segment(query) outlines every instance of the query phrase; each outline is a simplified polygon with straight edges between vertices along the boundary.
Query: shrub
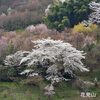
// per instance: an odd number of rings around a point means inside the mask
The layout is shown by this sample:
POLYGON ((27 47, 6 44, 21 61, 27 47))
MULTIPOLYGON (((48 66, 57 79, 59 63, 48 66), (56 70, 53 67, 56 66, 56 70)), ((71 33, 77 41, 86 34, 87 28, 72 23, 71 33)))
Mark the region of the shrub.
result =
POLYGON ((3 58, 4 60, 6 50, 8 46, 8 42, 6 37, 2 36, 1 38, 0 36, 0 63, 2 63, 3 58))
POLYGON ((28 77, 27 79, 22 80, 22 84, 33 85, 37 86, 41 88, 42 88, 43 82, 44 79, 40 76, 36 76, 32 77, 28 77))
POLYGON ((49 32, 49 30, 45 24, 39 24, 35 26, 35 32, 38 33, 44 34, 49 32))
POLYGON ((89 70, 92 71, 96 69, 97 68, 99 68, 100 62, 100 44, 92 46, 94 45, 92 44, 93 45, 89 45, 91 46, 91 50, 88 51, 86 57, 86 62, 87 66, 91 69, 89 70))
POLYGON ((47 33, 45 34, 49 33, 50 30, 49 30, 45 24, 37 24, 36 26, 32 25, 28 26, 26 29, 26 31, 31 33, 38 34, 43 34, 47 33))
POLYGON ((82 48, 84 43, 84 39, 85 37, 83 33, 77 33, 73 34, 70 35, 73 35, 69 37, 71 37, 72 44, 78 49, 82 48))
POLYGON ((88 34, 93 32, 97 29, 97 25, 95 24, 91 24, 88 26, 87 26, 83 23, 79 23, 79 24, 74 26, 73 31, 73 32, 77 33, 81 33, 88 34))
POLYGON ((11 77, 16 77, 17 74, 15 69, 11 67, 10 68, 3 66, 0 65, 0 81, 11 81, 11 77))

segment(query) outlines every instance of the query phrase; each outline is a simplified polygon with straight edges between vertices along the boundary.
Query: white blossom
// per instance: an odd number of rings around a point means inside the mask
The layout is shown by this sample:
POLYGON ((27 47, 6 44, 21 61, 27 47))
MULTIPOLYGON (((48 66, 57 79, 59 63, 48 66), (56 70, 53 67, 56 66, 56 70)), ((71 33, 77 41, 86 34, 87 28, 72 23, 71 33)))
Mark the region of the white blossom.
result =
POLYGON ((64 73, 69 72, 71 73, 69 74, 73 74, 73 71, 76 70, 85 71, 89 71, 84 65, 81 61, 83 59, 85 59, 85 53, 82 51, 76 50, 76 48, 74 48, 71 44, 63 42, 64 41, 58 40, 53 40, 49 38, 47 39, 45 39, 33 41, 32 42, 37 45, 35 45, 35 49, 34 49, 25 57, 21 60, 20 64, 26 63, 28 66, 29 67, 34 67, 32 68, 36 67, 35 68, 40 65, 41 65, 41 68, 45 69, 46 67, 46 70, 45 70, 47 74, 46 79, 48 80, 52 80, 52 81, 59 78, 59 79, 63 79, 62 77, 64 76, 59 76, 58 74, 63 68, 64 72, 64 73), (55 77, 56 76, 58 77, 55 77))
POLYGON ((90 15, 90 18, 89 19, 91 22, 100 24, 100 3, 92 2, 89 4, 90 9, 93 11, 90 15))
POLYGON ((30 52, 28 51, 19 51, 14 54, 6 56, 6 60, 5 58, 4 63, 7 67, 8 66, 12 67, 13 65, 13 67, 21 65, 20 64, 20 62, 23 57, 27 56, 30 52))
POLYGON ((51 84, 49 85, 48 85, 44 88, 45 90, 54 91, 54 88, 52 84, 51 84))
POLYGON ((24 75, 27 74, 27 76, 30 72, 34 72, 33 71, 32 69, 28 69, 24 70, 24 71, 20 73, 20 75, 24 75))
POLYGON ((54 3, 56 4, 65 3, 63 2, 68 2, 70 0, 54 0, 54 3))
POLYGON ((3 12, 0 16, 1 17, 6 17, 6 14, 4 13, 3 12))
POLYGON ((49 4, 45 10, 45 14, 47 17, 49 13, 50 15, 50 10, 51 4, 49 4))
POLYGON ((67 0, 58 0, 63 3, 67 0))
POLYGON ((35 26, 33 25, 31 25, 27 27, 26 30, 28 32, 33 33, 35 30, 35 26))
POLYGON ((57 74, 58 72, 57 64, 56 66, 55 64, 51 66, 47 69, 46 73, 47 72, 48 73, 57 74))
POLYGON ((40 74, 36 73, 33 73, 28 75, 31 77, 38 76, 40 74))
POLYGON ((52 75, 48 76, 45 78, 53 83, 57 83, 63 81, 61 80, 66 80, 62 77, 57 76, 59 75, 52 75))
POLYGON ((85 59, 85 53, 82 51, 76 50, 71 44, 63 42, 64 41, 58 40, 53 40, 49 38, 48 39, 44 39, 40 40, 32 41, 35 45, 35 47, 31 52, 25 51, 19 51, 12 55, 8 55, 5 60, 5 65, 10 66, 20 66, 24 65, 27 67, 25 67, 26 69, 20 73, 21 75, 26 74, 31 77, 33 76, 42 75, 44 73, 46 74, 42 77, 44 77, 48 80, 49 80, 54 83, 55 82, 59 82, 66 79, 67 78, 63 77, 64 72, 65 74, 68 73, 73 76, 74 75, 73 71, 76 70, 85 71, 89 71, 80 60, 85 59), (29 68, 31 69, 33 70, 29 70, 29 68))
POLYGON ((55 94, 54 90, 54 86, 51 84, 49 85, 48 85, 44 88, 45 92, 44 94, 48 96, 51 96, 55 94))
MULTIPOLYGON (((45 10, 45 15, 47 16, 52 13, 50 10, 50 9, 52 6, 52 4, 49 4, 45 10)), ((57 6, 58 5, 62 3, 63 5, 64 2, 68 2, 68 0, 54 0, 53 4, 54 2, 57 6)))

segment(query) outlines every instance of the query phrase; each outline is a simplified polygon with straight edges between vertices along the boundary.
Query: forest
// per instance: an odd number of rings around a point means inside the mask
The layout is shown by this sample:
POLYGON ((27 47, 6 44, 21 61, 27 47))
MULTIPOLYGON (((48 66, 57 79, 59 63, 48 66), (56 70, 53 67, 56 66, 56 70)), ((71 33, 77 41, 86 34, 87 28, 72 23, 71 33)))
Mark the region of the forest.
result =
POLYGON ((100 100, 100 0, 0 0, 0 100, 100 100))

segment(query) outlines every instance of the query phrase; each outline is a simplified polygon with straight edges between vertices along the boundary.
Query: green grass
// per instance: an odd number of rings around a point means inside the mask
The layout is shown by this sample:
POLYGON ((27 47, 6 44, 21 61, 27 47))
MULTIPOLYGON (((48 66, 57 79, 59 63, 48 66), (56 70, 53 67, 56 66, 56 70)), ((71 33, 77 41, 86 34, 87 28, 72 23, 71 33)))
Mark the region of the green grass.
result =
POLYGON ((39 98, 42 94, 38 87, 32 86, 23 85, 14 83, 0 83, 0 100, 38 100, 38 96, 39 98))
POLYGON ((78 72, 77 75, 82 79, 88 81, 94 81, 95 77, 99 80, 97 81, 100 81, 100 69, 99 68, 94 70, 92 71, 94 72, 82 72, 84 73, 78 72))
MULTIPOLYGON (((0 100, 48 100, 46 96, 45 97, 42 89, 41 91, 38 87, 30 85, 29 87, 29 85, 25 85, 13 83, 5 82, 0 82, 0 100)), ((52 97, 52 100, 88 100, 86 99, 88 98, 83 99, 85 98, 82 99, 80 96, 80 92, 76 89, 72 87, 71 86, 71 85, 67 83, 68 84, 64 83, 59 84, 61 85, 55 87, 56 94, 52 97)), ((96 92, 98 97, 94 99, 88 99, 89 100, 100 100, 99 97, 100 89, 91 88, 90 91, 95 92, 96 92)))
MULTIPOLYGON (((49 100, 46 98, 48 97, 44 95, 44 93, 43 88, 40 88, 36 86, 30 85, 23 85, 22 83, 6 82, 0 82, 0 100, 49 100)), ((55 86, 55 90, 56 94, 52 97, 52 100, 100 100, 100 88, 94 88, 94 87, 87 89, 89 93, 90 91, 91 93, 93 92, 97 94, 97 97, 95 98, 81 98, 80 95, 80 91, 77 89, 71 86, 70 83, 67 83, 64 82, 60 83, 61 84, 55 86)), ((96 70, 92 73, 85 73, 81 74, 83 73, 79 74, 79 75, 81 79, 86 80, 92 81, 96 76, 99 80, 100 82, 100 70, 96 70)), ((48 83, 44 82, 46 86, 46 84, 48 83)))

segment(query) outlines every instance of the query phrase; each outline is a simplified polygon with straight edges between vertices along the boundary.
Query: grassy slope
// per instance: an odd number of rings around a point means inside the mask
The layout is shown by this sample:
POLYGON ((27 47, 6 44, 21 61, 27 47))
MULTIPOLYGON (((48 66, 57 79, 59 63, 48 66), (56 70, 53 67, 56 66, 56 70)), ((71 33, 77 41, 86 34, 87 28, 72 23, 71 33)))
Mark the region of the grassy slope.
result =
MULTIPOLYGON (((43 91, 42 91, 38 88, 34 86, 25 86, 14 83, 0 83, 0 100, 47 100, 47 98, 43 95, 43 91), (41 99, 38 98, 40 97, 41 99)), ((63 84, 64 85, 56 89, 57 93, 55 94, 57 95, 52 98, 54 100, 67 100, 62 98, 72 98, 72 94, 74 96, 78 95, 78 91, 66 86, 67 85, 63 84)))
MULTIPOLYGON (((0 100, 47 100, 47 97, 44 96, 44 94, 43 90, 41 90, 37 87, 36 86, 32 86, 22 85, 17 83, 1 82, 0 83, 0 100)), ((97 94, 97 97, 95 98, 81 98, 80 96, 80 92, 75 88, 71 87, 71 85, 67 83, 68 84, 64 83, 59 84, 55 89, 56 93, 55 96, 52 97, 52 100, 100 100, 100 88, 92 88, 88 89, 88 91, 93 92, 97 94)), ((100 82, 100 70, 96 70, 92 73, 85 73, 84 75, 84 73, 80 75, 81 79, 85 80, 89 80, 92 81, 95 77, 99 77, 98 78, 100 82)))
MULTIPOLYGON (((43 90, 42 92, 38 87, 34 86, 28 86, 14 83, 10 83, 6 82, 8 83, 1 82, 0 85, 0 100, 47 100, 47 96, 46 98, 43 94, 43 90)), ((100 93, 100 89, 94 89, 94 88, 89 91, 91 91, 96 92, 98 96, 96 97, 98 98, 91 99, 93 98, 88 99, 90 98, 83 98, 83 99, 80 97, 80 93, 77 89, 73 88, 68 84, 63 83, 58 87, 56 87, 56 94, 57 95, 53 96, 52 100, 96 100, 100 100, 99 93, 100 93)))

